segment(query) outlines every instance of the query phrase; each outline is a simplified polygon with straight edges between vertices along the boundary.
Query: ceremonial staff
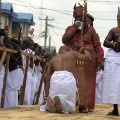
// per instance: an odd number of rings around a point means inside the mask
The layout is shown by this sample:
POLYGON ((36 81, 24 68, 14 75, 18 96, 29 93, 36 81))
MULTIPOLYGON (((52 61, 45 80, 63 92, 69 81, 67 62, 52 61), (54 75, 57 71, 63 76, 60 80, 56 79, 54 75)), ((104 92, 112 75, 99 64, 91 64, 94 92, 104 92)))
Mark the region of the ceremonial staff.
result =
POLYGON ((42 87, 44 80, 46 69, 46 63, 43 67, 42 77, 41 78, 39 87, 35 97, 36 98, 34 103, 36 106, 39 102, 40 95, 42 87))
POLYGON ((87 12, 87 0, 84 0, 84 5, 82 17, 82 27, 80 36, 80 40, 78 41, 78 45, 80 45, 81 46, 80 51, 80 53, 83 53, 84 44, 83 41, 84 27, 85 21, 85 12, 87 12))
POLYGON ((118 15, 117 20, 119 31, 119 43, 120 41, 120 8, 118 6, 118 15))
MULTIPOLYGON (((84 30, 84 26, 85 22, 84 24, 85 20, 85 12, 87 12, 87 0, 84 0, 84 5, 82 17, 82 27, 81 32, 80 36, 81 34, 80 39, 77 44, 79 44, 77 45, 81 47, 80 48, 79 52, 83 54, 84 54, 84 47, 83 38, 84 30)), ((79 99, 80 99, 79 96, 79 78, 80 70, 85 68, 83 68, 84 63, 85 62, 76 60, 76 63, 78 67, 78 75, 76 80, 77 84, 77 88, 76 99, 76 110, 78 110, 79 102, 80 102, 79 99)))

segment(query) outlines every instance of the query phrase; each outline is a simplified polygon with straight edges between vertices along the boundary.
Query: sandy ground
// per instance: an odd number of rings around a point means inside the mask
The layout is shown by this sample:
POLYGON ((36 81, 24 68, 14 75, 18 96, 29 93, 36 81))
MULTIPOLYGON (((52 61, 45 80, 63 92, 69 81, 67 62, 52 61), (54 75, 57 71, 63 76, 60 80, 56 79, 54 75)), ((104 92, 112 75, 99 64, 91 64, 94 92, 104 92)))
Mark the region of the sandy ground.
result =
POLYGON ((83 114, 78 113, 68 114, 57 114, 42 112, 39 111, 39 107, 38 105, 36 106, 19 106, 15 108, 9 109, 1 109, 0 107, 0 120, 120 120, 120 116, 117 117, 113 116, 106 116, 107 112, 112 110, 112 106, 110 105, 96 105, 96 108, 94 112, 93 113, 83 114))

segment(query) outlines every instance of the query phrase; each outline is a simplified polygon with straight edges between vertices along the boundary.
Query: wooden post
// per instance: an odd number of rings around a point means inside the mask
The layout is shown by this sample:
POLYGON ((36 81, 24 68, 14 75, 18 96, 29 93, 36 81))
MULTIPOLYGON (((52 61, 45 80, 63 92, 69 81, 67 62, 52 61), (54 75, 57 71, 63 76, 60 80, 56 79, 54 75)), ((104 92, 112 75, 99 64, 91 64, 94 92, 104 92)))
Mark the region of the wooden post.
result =
POLYGON ((1 104, 1 108, 4 108, 5 97, 6 85, 8 72, 9 66, 9 62, 11 53, 9 52, 8 51, 6 58, 6 62, 5 71, 3 85, 2 93, 1 104))
POLYGON ((20 105, 23 105, 24 101, 25 91, 26 85, 27 75, 29 63, 29 56, 26 56, 26 64, 24 76, 22 90, 20 96, 20 105))
POLYGON ((45 70, 46 67, 44 65, 43 73, 41 78, 39 87, 37 93, 35 101, 36 99, 35 104, 36 105, 37 105, 39 100, 41 91, 44 78, 45 70))
POLYGON ((25 71, 24 75, 23 84, 22 90, 20 96, 20 105, 23 105, 24 101, 25 90, 26 84, 27 74, 29 62, 29 58, 31 57, 32 58, 37 59, 41 61, 46 62, 46 60, 41 58, 38 56, 30 54, 31 53, 22 52, 22 54, 26 56, 26 64, 25 71))
POLYGON ((1 30, 1 25, 2 25, 1 21, 1 17, 2 13, 1 15, 2 7, 1 0, 0 1, 0 28, 1 30))
POLYGON ((0 62, 0 70, 1 70, 3 62, 4 62, 7 52, 16 53, 18 52, 16 51, 5 47, 1 47, 0 45, 0 51, 4 51, 3 52, 0 62))
MULTIPOLYGON (((2 64, 3 64, 5 58, 6 58, 6 62, 5 71, 3 85, 2 94, 1 103, 1 107, 4 108, 5 95, 6 85, 8 72, 9 64, 10 57, 11 53, 18 53, 16 52, 18 51, 14 50, 4 47, 0 47, 0 50, 3 51, 4 51, 2 57, 0 61, 0 70, 2 68, 2 64)), ((37 59, 41 61, 46 62, 46 60, 42 58, 38 57, 40 56, 30 54, 25 52, 22 52, 20 53, 26 56, 26 64, 24 76, 23 83, 23 88, 21 92, 20 100, 20 104, 23 105, 25 92, 26 83, 27 75, 28 68, 29 62, 29 57, 31 57, 35 59, 37 59)))
POLYGON ((17 53, 17 51, 4 47, 0 47, 0 50, 3 51, 4 51, 0 62, 0 68, 1 68, 3 63, 6 57, 6 59, 5 72, 3 82, 2 96, 1 101, 1 107, 4 108, 5 97, 6 85, 8 72, 9 66, 9 62, 11 53, 17 53))
POLYGON ((44 81, 43 77, 44 79, 43 74, 40 81, 39 89, 38 89, 35 99, 36 97, 35 101, 36 99, 35 104, 36 105, 37 105, 39 101, 41 91, 43 83, 43 79, 44 81))
POLYGON ((48 30, 48 27, 47 29, 48 23, 47 24, 48 20, 48 16, 46 17, 45 28, 45 36, 44 47, 45 51, 46 49, 47 40, 47 36, 48 32, 47 34, 48 30))
POLYGON ((51 51, 51 36, 49 36, 49 51, 51 51))
POLYGON ((1 69, 6 56, 7 52, 8 51, 4 51, 1 58, 0 63, 0 71, 1 69))

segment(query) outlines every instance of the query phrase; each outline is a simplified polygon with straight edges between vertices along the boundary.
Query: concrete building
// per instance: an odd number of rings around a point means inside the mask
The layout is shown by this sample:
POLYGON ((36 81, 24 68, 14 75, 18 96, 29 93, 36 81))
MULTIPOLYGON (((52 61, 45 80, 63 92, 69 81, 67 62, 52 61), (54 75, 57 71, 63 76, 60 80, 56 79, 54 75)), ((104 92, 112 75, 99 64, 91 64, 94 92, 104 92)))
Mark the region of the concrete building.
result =
POLYGON ((23 37, 27 36, 30 30, 30 26, 32 25, 36 25, 35 24, 33 20, 33 14, 29 13, 16 13, 14 12, 12 3, 1 3, 1 17, 0 15, 1 19, 1 29, 5 29, 9 34, 9 37, 18 37, 19 35, 20 28, 22 28, 21 35, 21 37, 23 37))
POLYGON ((1 3, 1 9, 2 7, 1 12, 1 29, 6 29, 7 32, 9 32, 9 36, 11 37, 12 29, 12 20, 13 16, 15 19, 17 16, 14 11, 13 8, 12 4, 10 3, 1 3))
POLYGON ((18 36, 20 29, 21 28, 22 28, 21 35, 21 37, 24 37, 28 35, 30 30, 30 26, 35 24, 33 20, 33 14, 27 13, 14 13, 18 16, 12 19, 12 37, 18 37, 18 36))

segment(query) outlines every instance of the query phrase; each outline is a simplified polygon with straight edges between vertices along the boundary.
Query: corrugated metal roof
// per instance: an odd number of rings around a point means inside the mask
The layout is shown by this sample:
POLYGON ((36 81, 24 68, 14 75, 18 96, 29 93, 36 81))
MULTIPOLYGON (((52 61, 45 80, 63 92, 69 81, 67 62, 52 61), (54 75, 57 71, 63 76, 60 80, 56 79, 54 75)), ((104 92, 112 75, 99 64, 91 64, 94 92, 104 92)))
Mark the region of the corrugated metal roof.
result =
POLYGON ((12 8, 13 10, 12 3, 2 3, 2 9, 5 9, 10 11, 12 8))
POLYGON ((33 14, 29 13, 16 13, 14 12, 12 3, 1 3, 2 7, 2 9, 1 13, 6 14, 7 14, 13 17, 12 21, 15 22, 25 22, 30 24, 33 25, 35 24, 33 20, 33 14))
POLYGON ((22 22, 31 23, 29 24, 34 25, 35 24, 33 20, 33 14, 29 13, 14 13, 18 16, 17 17, 12 19, 13 22, 22 22))
POLYGON ((13 17, 16 17, 16 13, 15 15, 13 8, 12 3, 1 3, 1 9, 2 7, 1 13, 4 13, 9 15, 13 17))

